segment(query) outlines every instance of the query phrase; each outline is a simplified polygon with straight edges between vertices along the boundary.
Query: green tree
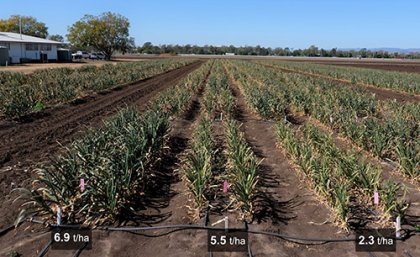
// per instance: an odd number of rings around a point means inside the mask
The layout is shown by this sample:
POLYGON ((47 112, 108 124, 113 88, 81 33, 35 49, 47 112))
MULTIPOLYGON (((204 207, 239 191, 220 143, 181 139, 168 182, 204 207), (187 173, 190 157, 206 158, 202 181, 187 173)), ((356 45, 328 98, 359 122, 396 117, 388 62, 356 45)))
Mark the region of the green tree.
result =
POLYGON ((318 47, 314 46, 316 45, 312 45, 307 49, 305 49, 307 53, 306 55, 313 57, 315 56, 319 56, 319 51, 318 47))
POLYGON ((64 37, 58 34, 56 34, 48 36, 48 39, 59 42, 64 42, 64 37))
POLYGON ((366 48, 361 48, 359 52, 361 57, 364 58, 368 57, 368 52, 366 48))
POLYGON ((139 47, 138 52, 142 53, 151 54, 153 50, 153 44, 150 42, 145 42, 142 47, 139 47))
POLYGON ((127 52, 133 45, 129 42, 133 40, 129 36, 129 23, 128 19, 121 15, 109 12, 107 12, 98 16, 86 15, 80 20, 75 23, 69 28, 67 37, 70 43, 75 47, 87 48, 92 47, 99 51, 103 52, 108 60, 109 60, 115 51, 127 52))
POLYGON ((332 48, 330 52, 330 53, 332 57, 336 57, 337 55, 337 48, 332 48))
POLYGON ((20 33, 20 25, 21 23, 22 34, 27 35, 43 38, 46 38, 48 35, 48 29, 45 23, 39 22, 36 18, 29 16, 12 15, 9 19, 0 19, 0 31, 9 32, 20 33))

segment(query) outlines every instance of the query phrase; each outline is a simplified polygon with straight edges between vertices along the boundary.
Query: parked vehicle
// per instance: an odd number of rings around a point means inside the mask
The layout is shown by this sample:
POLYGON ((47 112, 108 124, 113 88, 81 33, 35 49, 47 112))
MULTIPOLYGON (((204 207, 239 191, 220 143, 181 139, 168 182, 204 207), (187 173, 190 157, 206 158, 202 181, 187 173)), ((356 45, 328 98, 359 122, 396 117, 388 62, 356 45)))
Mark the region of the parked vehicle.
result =
POLYGON ((89 56, 90 54, 89 59, 96 60, 103 60, 105 59, 105 55, 103 53, 99 52, 93 52, 89 54, 89 56))
POLYGON ((75 59, 88 59, 90 56, 88 52, 82 51, 77 51, 77 52, 72 54, 72 57, 75 59))
POLYGON ((98 55, 97 57, 96 53, 90 53, 89 55, 89 59, 96 60, 98 59, 98 55))
POLYGON ((99 52, 97 52, 96 55, 98 58, 98 59, 103 60, 105 59, 105 55, 103 53, 99 52))

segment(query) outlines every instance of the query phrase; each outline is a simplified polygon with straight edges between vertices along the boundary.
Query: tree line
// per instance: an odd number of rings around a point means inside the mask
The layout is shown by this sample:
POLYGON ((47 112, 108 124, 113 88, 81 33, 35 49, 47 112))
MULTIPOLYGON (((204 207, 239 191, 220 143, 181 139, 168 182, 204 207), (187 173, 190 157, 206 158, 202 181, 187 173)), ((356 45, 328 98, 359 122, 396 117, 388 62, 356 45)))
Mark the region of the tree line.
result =
POLYGON ((201 46, 188 44, 184 45, 173 44, 154 45, 150 42, 146 42, 142 46, 137 48, 137 53, 150 54, 187 54, 222 55, 228 54, 243 55, 275 56, 290 56, 323 57, 350 57, 373 58, 420 58, 420 53, 406 54, 403 55, 397 52, 391 53, 384 51, 372 51, 365 48, 358 50, 341 50, 336 48, 328 49, 319 48, 313 45, 305 49, 295 49, 287 47, 284 48, 280 47, 275 48, 267 47, 263 47, 259 45, 255 46, 243 46, 237 47, 232 45, 226 46, 219 46, 207 45, 201 46))

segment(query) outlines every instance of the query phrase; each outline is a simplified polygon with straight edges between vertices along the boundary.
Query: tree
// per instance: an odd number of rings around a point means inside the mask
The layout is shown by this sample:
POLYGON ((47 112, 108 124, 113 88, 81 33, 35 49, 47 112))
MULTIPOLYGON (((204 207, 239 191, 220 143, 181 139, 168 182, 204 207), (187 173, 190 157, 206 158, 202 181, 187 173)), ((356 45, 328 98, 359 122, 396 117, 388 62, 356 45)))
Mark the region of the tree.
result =
POLYGON ((359 54, 360 52, 360 56, 363 58, 366 58, 368 56, 367 49, 366 48, 362 48, 361 50, 360 48, 359 54))
POLYGON ((65 48, 69 46, 65 44, 64 43, 64 37, 58 34, 53 34, 55 35, 50 35, 49 34, 48 39, 51 40, 59 42, 62 42, 63 44, 58 45, 58 47, 63 48, 65 48))
POLYGON ((59 42, 64 42, 64 37, 58 34, 56 34, 48 36, 48 39, 59 42))
POLYGON ((68 29, 69 33, 67 37, 72 46, 86 48, 92 47, 99 51, 103 52, 108 60, 109 60, 115 51, 127 52, 132 46, 133 39, 129 37, 129 23, 128 19, 121 15, 109 12, 107 12, 98 16, 86 15, 80 20, 75 23, 68 29))
POLYGON ((13 15, 8 19, 0 19, 0 31, 9 32, 20 33, 20 25, 21 23, 22 34, 43 38, 46 38, 48 35, 48 29, 44 22, 39 22, 36 18, 29 16, 25 16, 13 15))
POLYGON ((330 52, 330 53, 332 57, 336 57, 337 55, 337 48, 332 48, 330 52))
POLYGON ((321 57, 329 57, 329 55, 328 51, 322 48, 321 48, 320 52, 321 50, 321 57))
POLYGON ((318 47, 314 46, 316 45, 312 45, 307 49, 306 49, 308 54, 307 55, 312 57, 316 56, 320 56, 319 55, 318 51, 319 53, 318 47))
POLYGON ((154 47, 152 43, 150 42, 145 42, 142 47, 140 47, 138 48, 138 52, 142 53, 151 54, 153 53, 153 49, 154 47))

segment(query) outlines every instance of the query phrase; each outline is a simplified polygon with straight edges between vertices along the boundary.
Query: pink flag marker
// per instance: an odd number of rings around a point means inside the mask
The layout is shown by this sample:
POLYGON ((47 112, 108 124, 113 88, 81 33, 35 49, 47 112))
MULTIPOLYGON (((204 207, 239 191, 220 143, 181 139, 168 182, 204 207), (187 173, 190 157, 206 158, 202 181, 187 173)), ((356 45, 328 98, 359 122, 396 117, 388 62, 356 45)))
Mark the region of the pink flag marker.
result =
POLYGON ((374 192, 374 204, 377 205, 379 204, 379 196, 378 192, 374 192))
POLYGON ((82 192, 85 190, 85 181, 82 177, 82 179, 80 179, 80 188, 82 192))
POLYGON ((223 192, 226 193, 227 193, 228 189, 228 182, 225 180, 223 184, 223 192))

